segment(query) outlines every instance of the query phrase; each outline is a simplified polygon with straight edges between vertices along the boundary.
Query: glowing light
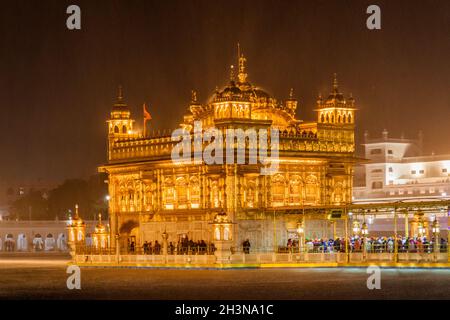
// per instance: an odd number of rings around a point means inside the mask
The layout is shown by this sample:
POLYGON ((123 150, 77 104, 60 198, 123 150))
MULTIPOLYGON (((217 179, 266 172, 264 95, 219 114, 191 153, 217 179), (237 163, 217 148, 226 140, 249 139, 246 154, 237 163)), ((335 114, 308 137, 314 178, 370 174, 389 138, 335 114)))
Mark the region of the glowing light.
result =
POLYGON ((357 220, 356 219, 353 223, 353 230, 352 228, 354 235, 358 235, 359 234, 361 230, 359 221, 357 220))

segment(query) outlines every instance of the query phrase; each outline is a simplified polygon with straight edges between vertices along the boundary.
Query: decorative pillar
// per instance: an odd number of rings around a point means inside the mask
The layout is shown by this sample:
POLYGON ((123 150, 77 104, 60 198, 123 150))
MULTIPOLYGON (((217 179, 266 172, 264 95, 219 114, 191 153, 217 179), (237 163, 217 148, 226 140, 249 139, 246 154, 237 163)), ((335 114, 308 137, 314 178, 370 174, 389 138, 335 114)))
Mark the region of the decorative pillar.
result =
POLYGON ((398 244, 397 237, 398 239, 397 221, 398 217, 397 212, 397 208, 394 208, 394 262, 398 263, 398 244))
POLYGON ((349 253, 349 244, 348 227, 348 217, 347 208, 345 208, 345 212, 346 216, 344 222, 345 220, 345 249, 346 261, 348 264, 350 260, 349 253))
POLYGON ((231 223, 227 214, 223 211, 215 215, 212 225, 213 236, 215 249, 214 254, 216 258, 216 263, 221 264, 230 263, 231 249, 233 242, 233 237, 232 239, 233 231, 233 223, 231 223))
POLYGON ((117 234, 119 233, 115 234, 115 243, 116 259, 116 263, 120 263, 120 249, 119 234, 117 234))
POLYGON ((450 236, 450 206, 448 206, 447 209, 447 244, 446 242, 447 248, 447 262, 450 262, 450 242, 449 244, 450 236))
POLYGON ((406 210, 405 217, 405 238, 408 238, 409 236, 409 222, 408 218, 409 218, 408 216, 409 214, 406 210))

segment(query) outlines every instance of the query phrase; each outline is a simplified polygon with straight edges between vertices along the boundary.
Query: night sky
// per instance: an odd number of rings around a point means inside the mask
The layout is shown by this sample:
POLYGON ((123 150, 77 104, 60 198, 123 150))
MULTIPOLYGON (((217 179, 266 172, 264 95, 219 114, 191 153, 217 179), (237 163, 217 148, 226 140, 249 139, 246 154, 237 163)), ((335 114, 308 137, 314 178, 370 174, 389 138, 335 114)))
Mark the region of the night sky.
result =
POLYGON ((369 130, 373 136, 379 136, 383 128, 388 129, 391 135, 416 137, 419 130, 424 130, 426 152, 450 153, 450 60, 450 1, 361 1, 331 0, 291 1, 235 0, 217 1, 124 1, 38 1, 4 0, 0 9, 0 99, 2 113, 0 119, 0 178, 4 181, 28 181, 36 179, 59 181, 66 178, 85 177, 96 172, 96 167, 106 161, 106 121, 117 94, 117 85, 123 84, 125 98, 141 126, 141 103, 147 102, 153 118, 151 125, 156 129, 173 128, 181 121, 189 102, 191 89, 197 89, 200 102, 205 102, 217 86, 223 86, 229 79, 229 64, 236 64, 236 42, 240 43, 247 60, 247 70, 252 83, 265 89, 280 100, 286 99, 292 86, 299 101, 298 118, 314 121, 315 100, 319 92, 329 94, 333 73, 337 72, 341 90, 346 94, 353 93, 359 110, 357 114, 357 136, 362 137, 364 130, 369 130), (82 31, 71 31, 66 28, 66 7, 71 4, 80 5, 82 13, 82 31), (366 7, 371 4, 379 4, 382 15, 382 30, 371 31, 366 28, 366 7))

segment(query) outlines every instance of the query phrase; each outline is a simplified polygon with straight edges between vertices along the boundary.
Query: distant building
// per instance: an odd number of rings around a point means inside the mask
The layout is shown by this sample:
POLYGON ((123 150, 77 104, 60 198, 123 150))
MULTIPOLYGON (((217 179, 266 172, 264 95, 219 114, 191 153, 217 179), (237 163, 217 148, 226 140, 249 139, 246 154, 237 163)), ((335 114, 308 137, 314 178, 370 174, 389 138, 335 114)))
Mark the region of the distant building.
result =
POLYGON ((43 194, 43 196, 47 196, 49 191, 56 186, 56 182, 51 182, 41 179, 35 179, 37 180, 21 181, 9 181, 5 180, 0 182, 0 221, 8 219, 11 204, 22 197, 27 195, 34 191, 41 191, 43 194))
POLYGON ((423 138, 421 132, 417 140, 401 138, 389 138, 387 130, 383 130, 381 138, 370 139, 368 133, 365 133, 364 150, 364 158, 368 159, 367 163, 356 166, 354 179, 353 202, 360 203, 379 201, 391 201, 413 199, 434 199, 445 198, 450 195, 450 154, 436 155, 424 155, 422 150, 423 146, 423 138))

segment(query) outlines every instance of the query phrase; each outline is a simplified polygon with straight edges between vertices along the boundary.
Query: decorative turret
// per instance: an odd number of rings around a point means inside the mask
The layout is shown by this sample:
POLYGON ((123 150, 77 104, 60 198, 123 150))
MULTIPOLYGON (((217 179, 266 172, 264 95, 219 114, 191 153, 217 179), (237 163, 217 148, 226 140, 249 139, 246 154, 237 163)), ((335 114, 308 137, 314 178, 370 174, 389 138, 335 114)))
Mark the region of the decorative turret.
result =
POLYGON ((86 226, 84 221, 80 218, 78 210, 78 203, 75 206, 75 213, 74 217, 69 216, 69 220, 67 224, 68 234, 68 243, 72 255, 75 254, 77 246, 83 246, 85 239, 85 232, 86 226))
POLYGON ((95 228, 93 235, 93 244, 96 249, 104 249, 108 247, 108 232, 106 228, 102 223, 102 216, 100 212, 98 215, 98 222, 95 228))
POLYGON ((294 115, 296 111, 298 102, 294 97, 294 92, 292 87, 290 90, 289 98, 286 101, 286 108, 290 114, 294 115))
POLYGON ((119 137, 124 135, 133 134, 133 126, 134 120, 130 118, 131 113, 128 105, 124 102, 123 95, 122 86, 119 86, 118 93, 117 101, 113 106, 111 113, 111 119, 107 121, 108 123, 109 135, 115 137, 119 137))
POLYGON ((337 74, 335 72, 332 85, 332 91, 326 100, 323 100, 320 95, 317 101, 318 122, 323 123, 337 125, 343 124, 348 125, 354 125, 354 121, 355 101, 351 94, 347 100, 344 96, 339 90, 338 82, 337 78, 337 74))

